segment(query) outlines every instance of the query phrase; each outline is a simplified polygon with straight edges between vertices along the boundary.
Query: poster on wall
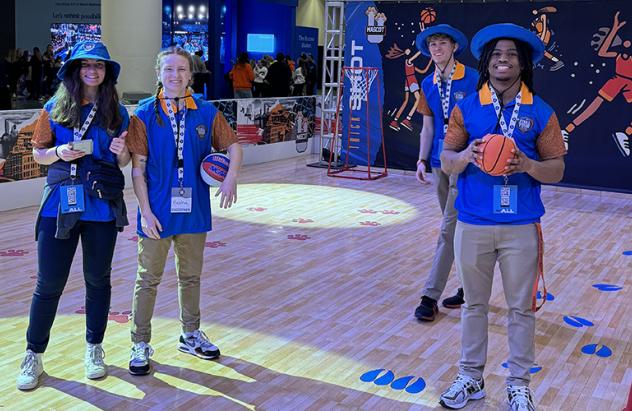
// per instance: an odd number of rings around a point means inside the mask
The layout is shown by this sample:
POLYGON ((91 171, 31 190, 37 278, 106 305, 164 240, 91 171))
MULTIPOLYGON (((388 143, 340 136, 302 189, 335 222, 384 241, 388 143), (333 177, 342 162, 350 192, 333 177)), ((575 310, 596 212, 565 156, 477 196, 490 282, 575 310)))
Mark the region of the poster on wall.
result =
POLYGON ((36 163, 33 158, 31 140, 37 119, 40 112, 39 110, 16 110, 14 111, 4 111, 0 112, 0 182, 7 182, 41 177, 46 175, 46 166, 42 166, 36 163))
MULTIPOLYGON (((447 23, 461 30, 470 39, 481 28, 492 23, 511 22, 530 29, 542 39, 546 49, 545 58, 535 67, 534 76, 535 91, 556 111, 568 149, 563 185, 617 191, 632 192, 632 158, 630 145, 632 137, 632 45, 632 3, 625 0, 608 1, 530 2, 427 3, 363 2, 347 3, 345 15, 347 31, 345 39, 346 50, 360 52, 363 66, 382 67, 384 80, 383 117, 385 143, 389 167, 412 170, 416 167, 422 118, 414 106, 419 103, 412 84, 420 84, 426 76, 433 75, 435 69, 430 59, 417 52, 416 39, 424 29, 437 24, 447 23), (370 35, 380 42, 373 43, 370 54, 366 52, 370 35), (378 14, 384 27, 379 27, 378 14)), ((461 62, 474 68, 479 64, 467 49, 459 58, 461 62)))

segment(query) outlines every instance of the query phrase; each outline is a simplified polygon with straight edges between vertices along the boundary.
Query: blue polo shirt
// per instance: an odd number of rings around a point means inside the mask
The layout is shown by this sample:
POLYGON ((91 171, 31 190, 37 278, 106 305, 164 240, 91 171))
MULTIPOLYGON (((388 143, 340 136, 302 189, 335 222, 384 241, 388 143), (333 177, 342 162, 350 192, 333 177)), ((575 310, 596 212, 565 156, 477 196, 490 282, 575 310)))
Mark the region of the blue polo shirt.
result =
MULTIPOLYGON (((458 211, 458 220, 468 224, 483 225, 510 224, 526 224, 538 222, 545 211, 540 197, 541 185, 538 181, 526 173, 517 173, 508 177, 508 185, 518 186, 516 214, 493 213, 494 185, 503 186, 504 180, 503 176, 494 177, 485 173, 470 162, 459 176, 457 185, 458 193, 454 206, 458 211)), ((512 136, 519 149, 532 159, 539 161, 561 157, 566 154, 558 120, 552 108, 540 98, 533 95, 523 83, 521 87, 522 100, 517 123, 512 136)), ((483 138, 487 133, 502 134, 491 99, 491 93, 486 83, 478 93, 472 94, 459 103, 452 113, 445 141, 459 150, 466 148, 474 139, 483 138)), ((505 106, 502 113, 508 125, 515 104, 515 100, 505 106)))
MULTIPOLYGON (((49 116, 55 104, 54 97, 46 103, 38 121, 36 133, 41 134, 34 136, 34 147, 39 148, 58 146, 74 141, 73 129, 65 127, 55 122, 49 116), (52 137, 51 144, 44 143, 42 138, 49 133, 52 137)), ((117 137, 128 128, 129 118, 127 111, 123 105, 119 104, 119 109, 122 120, 121 126, 109 134, 107 130, 99 125, 96 118, 87 130, 83 140, 93 140, 93 159, 101 161, 106 161, 113 164, 117 162, 116 155, 109 150, 113 136, 117 137)), ((101 222, 114 220, 115 216, 108 201, 91 196, 84 192, 85 210, 80 217, 80 221, 97 221, 101 222)), ((60 194, 59 185, 55 185, 43 206, 41 212, 41 217, 57 217, 60 200, 60 194)), ((81 108, 81 125, 85 120, 94 105, 85 101, 81 108)))
MULTIPOLYGON (((436 72, 425 77, 422 83, 422 92, 427 102, 427 109, 421 108, 420 111, 423 115, 433 116, 434 129, 433 142, 430 157, 430 167, 441 168, 440 155, 443 148, 444 134, 443 128, 444 122, 441 100, 437 86, 440 78, 436 72)), ((457 65, 452 79, 449 107, 449 113, 451 113, 456 103, 476 91, 476 86, 479 78, 478 71, 464 65, 457 61, 457 65)), ((443 93, 447 84, 443 82, 443 93)))
MULTIPOLYGON (((192 191, 192 204, 190 213, 171 213, 172 188, 179 188, 177 165, 176 145, 172 129, 166 111, 166 99, 156 106, 156 97, 141 101, 132 119, 128 139, 128 145, 132 153, 147 156, 146 174, 149 202, 152 212, 158 219, 163 229, 160 235, 162 239, 174 235, 206 232, 211 230, 210 188, 200 177, 200 165, 205 156, 212 152, 212 146, 219 150, 224 149, 237 140, 232 131, 226 131, 230 135, 228 139, 216 136, 220 121, 224 131, 230 129, 224 118, 212 104, 195 96, 191 96, 185 99, 187 109, 179 111, 176 115, 176 121, 180 121, 181 115, 186 115, 183 155, 184 165, 183 187, 190 187, 192 191), (157 122, 157 114, 162 119, 162 125, 157 122)), ((137 220, 137 234, 144 237, 141 226, 141 216, 139 209, 137 220)))

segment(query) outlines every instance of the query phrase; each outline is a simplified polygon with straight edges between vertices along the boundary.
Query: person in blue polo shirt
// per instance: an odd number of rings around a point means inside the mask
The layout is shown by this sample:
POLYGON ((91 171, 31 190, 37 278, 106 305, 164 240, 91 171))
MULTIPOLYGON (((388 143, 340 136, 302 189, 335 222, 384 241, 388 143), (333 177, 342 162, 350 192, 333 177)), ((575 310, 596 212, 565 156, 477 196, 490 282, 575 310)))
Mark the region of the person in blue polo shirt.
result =
POLYGON ((38 245, 38 278, 31 304, 27 340, 27 351, 17 379, 17 388, 24 390, 35 388, 43 371, 42 355, 46 350, 59 301, 66 284, 74 256, 80 239, 83 252, 83 268, 86 287, 86 335, 87 347, 84 359, 86 377, 92 379, 102 378, 106 373, 102 343, 106 329, 111 297, 111 265, 118 231, 128 224, 121 185, 115 199, 98 198, 86 182, 87 171, 95 172, 95 164, 106 163, 124 180, 117 164, 122 167, 130 162, 130 155, 124 140, 129 120, 126 109, 119 103, 115 86, 121 66, 111 59, 105 45, 99 42, 85 41, 76 44, 57 75, 61 83, 55 95, 45 105, 36 124, 32 140, 34 161, 49 166, 47 180, 36 226, 36 237, 38 245))
MULTIPOLYGON (((418 49, 425 55, 430 57, 435 65, 435 72, 422 81, 422 97, 419 110, 423 115, 423 127, 420 134, 420 150, 416 176, 420 183, 429 184, 426 174, 427 165, 431 166, 440 207, 443 215, 440 234, 437 243, 432 266, 422 293, 420 304, 415 310, 415 318, 424 321, 433 321, 438 311, 437 302, 444 290, 454 259, 453 239, 456 222, 456 212, 454 208, 454 200, 456 196, 456 177, 445 173, 441 169, 440 154, 442 149, 449 116, 456 103, 468 95, 475 92, 478 79, 477 71, 458 62, 454 57, 466 49, 468 41, 462 32, 446 24, 441 24, 424 30, 416 40, 418 49)), ((460 287, 456 295, 443 300, 442 304, 447 308, 459 308, 463 302, 463 291, 460 287)))
POLYGON ((506 381, 508 400, 511 410, 535 410, 532 393, 529 387, 530 371, 535 359, 535 327, 536 293, 539 277, 543 279, 542 258, 543 244, 539 222, 545 210, 540 196, 541 183, 557 183, 563 178, 565 149, 558 120, 552 108, 533 92, 533 65, 543 57, 544 43, 533 33, 515 24, 504 23, 485 27, 474 36, 471 46, 472 53, 479 61, 480 80, 477 85, 478 92, 462 100, 452 112, 441 157, 442 167, 446 173, 458 174, 456 206, 458 219, 455 235, 455 262, 464 287, 465 301, 462 310, 461 356, 458 375, 450 387, 440 397, 441 406, 454 409, 463 408, 469 399, 479 399, 485 396, 483 374, 487 355, 488 313, 495 263, 499 263, 508 310, 509 376, 506 381), (515 157, 507 162, 505 175, 496 177, 484 173, 475 163, 482 155, 482 138, 489 133, 512 138, 516 144, 515 157))
POLYGON ((161 280, 170 246, 174 244, 182 332, 179 338, 178 350, 205 359, 217 358, 221 353, 200 328, 200 283, 206 235, 211 229, 210 188, 200 177, 200 162, 215 148, 219 150, 227 149, 231 159, 228 173, 215 195, 220 195, 220 207, 229 208, 237 199, 236 183, 242 157, 242 150, 233 131, 223 116, 212 104, 192 95, 188 87, 191 82, 193 61, 189 53, 175 45, 159 53, 157 61, 158 89, 154 97, 141 101, 131 121, 127 142, 132 153, 134 190, 139 202, 138 221, 138 269, 132 309, 133 320, 131 334, 133 344, 129 369, 132 375, 147 375, 151 369, 149 358, 154 351, 149 344, 151 337, 151 324, 158 285, 161 280))

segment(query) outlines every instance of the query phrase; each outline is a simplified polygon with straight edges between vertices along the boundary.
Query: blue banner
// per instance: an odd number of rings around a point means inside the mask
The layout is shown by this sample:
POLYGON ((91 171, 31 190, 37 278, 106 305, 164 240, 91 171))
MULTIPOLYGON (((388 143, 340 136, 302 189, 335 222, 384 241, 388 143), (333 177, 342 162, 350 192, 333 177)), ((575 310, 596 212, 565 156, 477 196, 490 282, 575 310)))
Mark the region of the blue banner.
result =
POLYGON ((382 126, 381 109, 384 97, 384 88, 382 68, 382 60, 379 45, 384 39, 386 16, 377 9, 374 2, 368 2, 346 3, 345 8, 346 40, 344 66, 356 68, 371 67, 378 70, 347 70, 343 80, 342 115, 342 144, 341 159, 353 165, 378 165, 382 163, 382 157, 378 154, 382 152, 382 126))
POLYGON ((295 42, 295 49, 294 47, 295 55, 293 56, 297 60, 302 54, 311 55, 315 61, 318 57, 318 29, 310 27, 296 26, 295 33, 296 37, 295 42))

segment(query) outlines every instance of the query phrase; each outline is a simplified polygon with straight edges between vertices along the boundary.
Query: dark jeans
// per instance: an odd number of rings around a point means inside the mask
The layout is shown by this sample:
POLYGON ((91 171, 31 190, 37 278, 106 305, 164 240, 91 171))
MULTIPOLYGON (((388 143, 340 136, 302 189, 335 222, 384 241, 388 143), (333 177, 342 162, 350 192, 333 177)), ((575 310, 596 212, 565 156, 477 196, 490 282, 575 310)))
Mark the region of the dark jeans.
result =
POLYGON ((110 305, 111 293, 110 273, 112 259, 118 232, 114 222, 87 222, 81 221, 71 230, 69 239, 61 240, 55 238, 56 218, 43 217, 40 222, 38 236, 38 276, 37 283, 33 296, 30 311, 29 326, 27 330, 27 348, 37 353, 43 353, 48 345, 51 329, 55 318, 59 300, 66 284, 75 252, 80 238, 82 244, 84 276, 86 287, 85 309, 86 313, 86 341, 93 344, 102 343, 105 332, 110 305))

